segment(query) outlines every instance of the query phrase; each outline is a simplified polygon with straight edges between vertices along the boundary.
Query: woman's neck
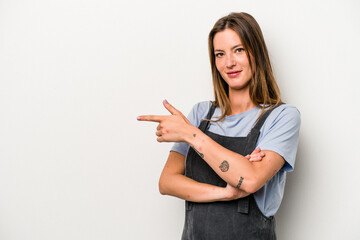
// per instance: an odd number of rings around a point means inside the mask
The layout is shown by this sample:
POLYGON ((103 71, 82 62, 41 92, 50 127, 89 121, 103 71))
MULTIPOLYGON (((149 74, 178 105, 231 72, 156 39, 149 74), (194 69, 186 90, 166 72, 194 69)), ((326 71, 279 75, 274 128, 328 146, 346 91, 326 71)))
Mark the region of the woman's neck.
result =
POLYGON ((231 114, 229 115, 233 115, 241 113, 249 110, 257 106, 252 102, 250 96, 248 87, 247 89, 237 90, 229 89, 229 97, 231 109, 231 114))

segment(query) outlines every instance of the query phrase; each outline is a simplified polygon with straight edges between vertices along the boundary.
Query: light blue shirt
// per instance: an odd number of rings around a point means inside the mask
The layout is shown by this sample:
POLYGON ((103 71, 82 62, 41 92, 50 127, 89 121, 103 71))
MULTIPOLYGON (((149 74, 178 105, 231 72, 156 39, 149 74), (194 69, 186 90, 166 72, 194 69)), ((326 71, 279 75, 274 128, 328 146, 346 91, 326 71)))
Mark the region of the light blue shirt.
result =
MULTIPOLYGON (((263 150, 268 150, 276 152, 285 159, 285 163, 281 170, 269 181, 260 189, 254 193, 255 200, 259 208, 264 215, 269 217, 275 215, 279 207, 282 200, 285 186, 286 176, 286 172, 291 172, 294 168, 295 161, 299 138, 300 120, 300 114, 296 107, 287 104, 283 104, 273 110, 264 123, 260 131, 260 134, 256 145, 263 150)), ((210 122, 209 131, 220 135, 234 137, 246 137, 249 132, 254 125, 258 117, 261 112, 261 108, 255 107, 245 112, 231 116, 227 116, 222 121, 216 122, 210 122)), ((188 117, 191 124, 198 127, 200 123, 206 116, 210 108, 210 102, 200 102, 193 107, 188 117)), ((189 148, 187 143, 181 142, 174 144, 171 150, 186 156, 189 148)), ((216 108, 211 120, 217 120, 221 115, 220 108, 216 108)))

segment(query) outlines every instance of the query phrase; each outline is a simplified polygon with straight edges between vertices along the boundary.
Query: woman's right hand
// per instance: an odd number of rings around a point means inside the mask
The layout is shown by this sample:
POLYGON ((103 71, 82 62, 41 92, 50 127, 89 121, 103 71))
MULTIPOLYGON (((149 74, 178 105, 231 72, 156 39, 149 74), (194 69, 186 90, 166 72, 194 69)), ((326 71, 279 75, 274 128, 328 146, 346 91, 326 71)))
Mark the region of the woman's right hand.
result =
POLYGON ((234 187, 229 184, 227 184, 227 185, 224 189, 225 193, 225 197, 224 201, 229 201, 234 200, 245 197, 251 194, 244 191, 234 187))

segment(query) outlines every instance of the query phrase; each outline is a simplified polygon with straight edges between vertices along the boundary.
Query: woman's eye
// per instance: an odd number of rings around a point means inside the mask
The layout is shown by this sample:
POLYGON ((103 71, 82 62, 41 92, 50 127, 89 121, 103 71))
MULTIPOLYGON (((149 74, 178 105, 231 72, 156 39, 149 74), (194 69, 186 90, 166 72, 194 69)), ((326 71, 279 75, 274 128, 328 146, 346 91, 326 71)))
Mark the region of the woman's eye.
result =
POLYGON ((245 51, 245 49, 243 48, 239 48, 235 50, 237 51, 235 52, 239 53, 245 51))
POLYGON ((215 53, 215 57, 221 57, 225 54, 222 53, 215 53))

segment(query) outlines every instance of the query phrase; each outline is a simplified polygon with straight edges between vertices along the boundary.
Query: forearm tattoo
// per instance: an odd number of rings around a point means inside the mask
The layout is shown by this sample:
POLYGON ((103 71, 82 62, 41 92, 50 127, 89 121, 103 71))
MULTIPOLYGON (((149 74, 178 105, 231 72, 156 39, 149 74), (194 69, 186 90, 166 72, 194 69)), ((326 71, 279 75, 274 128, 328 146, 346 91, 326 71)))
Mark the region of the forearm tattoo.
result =
POLYGON ((222 172, 227 172, 229 169, 229 163, 225 160, 224 160, 219 167, 222 172))
POLYGON ((193 146, 191 146, 194 150, 200 157, 204 159, 204 154, 200 152, 193 146))
MULTIPOLYGON (((200 157, 204 159, 204 154, 200 152, 192 145, 191 146, 200 157)), ((193 135, 194 139, 196 136, 195 132, 193 135)))
POLYGON ((244 179, 243 177, 240 177, 240 179, 236 187, 236 188, 240 189, 240 187, 244 179))

